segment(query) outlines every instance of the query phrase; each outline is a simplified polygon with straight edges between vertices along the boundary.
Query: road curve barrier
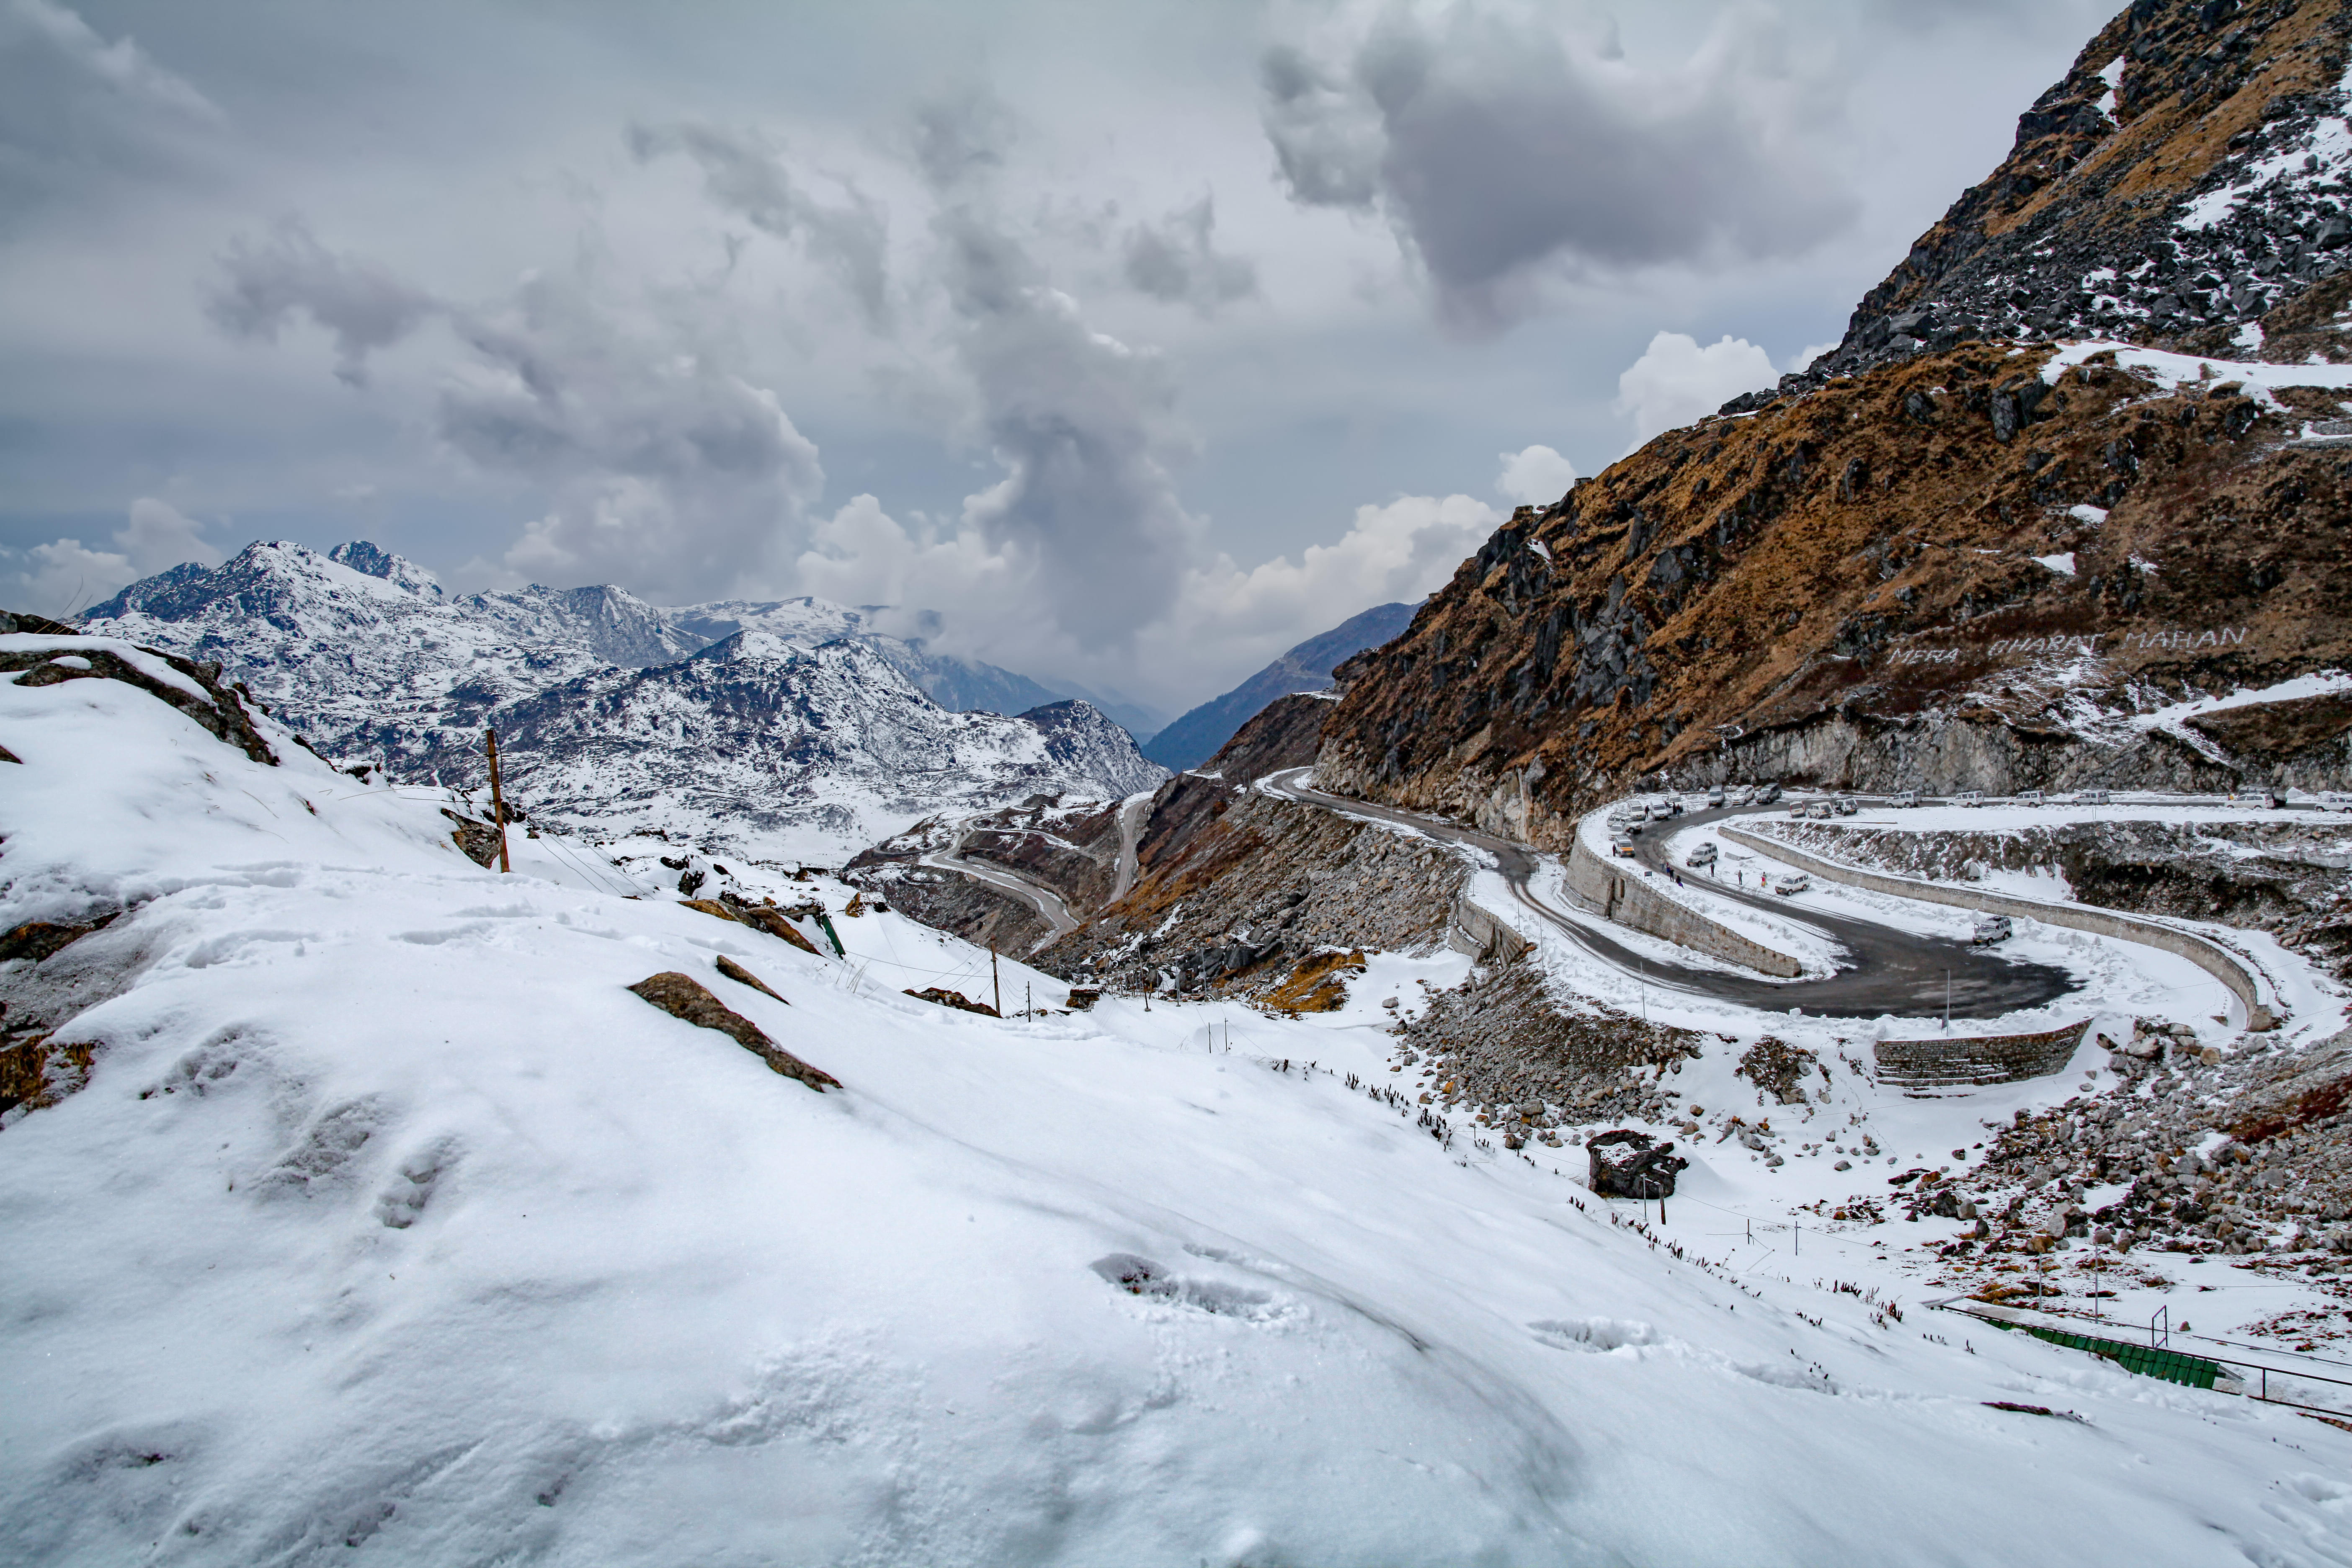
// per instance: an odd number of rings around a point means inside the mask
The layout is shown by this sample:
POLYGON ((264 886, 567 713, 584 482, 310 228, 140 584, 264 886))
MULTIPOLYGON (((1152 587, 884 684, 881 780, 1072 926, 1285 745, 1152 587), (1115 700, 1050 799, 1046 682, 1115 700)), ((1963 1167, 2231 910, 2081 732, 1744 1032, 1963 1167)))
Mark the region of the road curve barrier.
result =
POLYGON ((2259 1032, 2278 1028, 2283 1017, 2261 999, 2256 977, 2242 961, 2215 942, 2180 929, 2097 906, 2053 904, 2010 895, 1864 869, 1832 860, 1724 823, 1715 829, 1718 834, 1774 858, 1830 880, 1914 900, 1975 910, 2028 918, 2158 948, 2195 963, 2227 987, 2246 1010, 2248 1030, 2259 1032))
POLYGON ((1590 909, 1616 922, 1769 975, 1794 979, 1804 972, 1799 960, 1747 938, 1690 907, 1659 893, 1638 872, 1630 875, 1626 867, 1601 859, 1585 846, 1580 826, 1571 842, 1567 868, 1568 886, 1590 909))

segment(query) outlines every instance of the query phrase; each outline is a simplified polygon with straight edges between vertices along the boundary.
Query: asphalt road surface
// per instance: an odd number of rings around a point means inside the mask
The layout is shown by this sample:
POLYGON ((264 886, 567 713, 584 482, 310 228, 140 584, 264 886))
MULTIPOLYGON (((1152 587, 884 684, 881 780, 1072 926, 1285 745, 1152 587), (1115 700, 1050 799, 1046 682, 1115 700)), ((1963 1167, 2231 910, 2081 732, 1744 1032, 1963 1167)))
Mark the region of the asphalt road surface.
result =
MULTIPOLYGON (((1830 1017, 1938 1016, 1945 1010, 1948 986, 1951 1016, 1988 1018, 2045 1004, 2077 988, 2072 975, 2055 966, 2007 960, 1995 950, 1909 932, 1862 920, 1794 909, 1775 895, 1713 883, 1713 891, 1819 929, 1844 945, 1835 973, 1824 979, 1784 981, 1661 962, 1635 952, 1588 922, 1557 910, 1534 894, 1528 882, 1539 860, 1528 847, 1431 816, 1325 794, 1306 784, 1311 767, 1269 774, 1256 785, 1273 795, 1349 815, 1405 825, 1440 840, 1475 847, 1494 857, 1515 899, 1573 942, 1605 962, 1670 989, 1769 1010, 1794 1008, 1830 1017)), ((1664 876, 1664 825, 1654 825, 1637 843, 1636 861, 1664 876)), ((1724 807, 1674 818, 1676 828, 1771 811, 1770 807, 1724 807)))
POLYGON ((1080 925, 1059 893, 1003 867, 966 858, 961 853, 971 829, 961 829, 952 847, 923 856, 919 864, 955 872, 1022 899, 1035 908, 1052 930, 1032 948, 1041 947, 1075 930, 1080 925))

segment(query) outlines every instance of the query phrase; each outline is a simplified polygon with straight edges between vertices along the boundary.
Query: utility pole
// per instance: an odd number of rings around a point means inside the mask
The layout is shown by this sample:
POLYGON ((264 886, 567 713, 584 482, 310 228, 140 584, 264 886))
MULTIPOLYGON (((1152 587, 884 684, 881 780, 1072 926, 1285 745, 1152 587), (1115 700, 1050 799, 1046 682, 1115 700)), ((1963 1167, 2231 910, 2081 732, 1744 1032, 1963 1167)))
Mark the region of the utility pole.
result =
POLYGON ((1002 1016, 1001 978, 999 974, 996 951, 992 943, 990 949, 991 954, 992 982, 995 1011, 1002 1016))
POLYGON ((495 819, 499 837, 499 868, 502 874, 510 872, 511 868, 507 839, 498 744, 494 728, 486 731, 486 743, 495 819))
POLYGON ((1943 1022, 1943 1032, 1948 1033, 1951 1009, 1951 970, 1947 966, 1947 996, 1943 1022))

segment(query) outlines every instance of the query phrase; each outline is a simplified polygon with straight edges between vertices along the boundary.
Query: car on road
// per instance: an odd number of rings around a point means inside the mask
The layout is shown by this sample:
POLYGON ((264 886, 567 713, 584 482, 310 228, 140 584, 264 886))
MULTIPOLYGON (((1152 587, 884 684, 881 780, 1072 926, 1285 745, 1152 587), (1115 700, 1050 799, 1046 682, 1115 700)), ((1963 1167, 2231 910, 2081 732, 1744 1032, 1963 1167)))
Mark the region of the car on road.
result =
POLYGON ((2105 805, 2110 804, 2110 792, 2105 789, 2086 789, 2076 792, 2073 798, 2074 804, 2084 805, 2105 805))
POLYGON ((1835 814, 1842 816, 1850 816, 1855 815, 1858 808, 1852 797, 1839 796, 1833 799, 1831 804, 1835 814))
POLYGON ((1815 801, 1803 808, 1803 815, 1809 818, 1818 820, 1827 820, 1832 818, 1833 813, 1829 802, 1815 801))
POLYGON ((1775 878, 1771 883, 1771 889, 1776 895, 1789 896, 1810 891, 1810 879, 1806 874, 1800 872, 1789 872, 1775 878))
POLYGON ((1767 783, 1759 787, 1753 798, 1753 804, 1768 805, 1775 803, 1780 799, 1781 793, 1780 786, 1776 783, 1767 783))
POLYGON ((1729 794, 1728 804, 1735 807, 1744 807, 1756 803, 1757 790, 1755 786, 1741 786, 1729 794))
POLYGON ((1635 847, 1630 836, 1619 835, 1612 839, 1611 849, 1612 856, 1630 858, 1635 854, 1635 847))
POLYGON ((1910 808, 1918 806, 1920 803, 1920 795, 1916 790, 1906 790, 1894 795, 1889 803, 1893 807, 1910 808))
POLYGON ((1985 797, 1982 790, 1967 790, 1954 797, 1956 804, 1965 807, 1981 807, 1984 804, 1985 797))
POLYGON ((2352 792, 2328 791, 2320 793, 2315 798, 2316 806, 2323 811, 2339 812, 2352 812, 2352 792))
POLYGON ((1726 793, 1724 787, 1718 784, 1710 788, 1706 793, 1706 805, 1711 808, 1719 808, 1726 805, 1726 793))
POLYGON ((2047 797, 2044 792, 2039 789, 2030 789, 2020 793, 2013 797, 2014 803, 2021 805, 2033 806, 2040 806, 2047 804, 2047 797))
POLYGON ((1717 858, 1717 844, 1712 840, 1706 840, 1696 847, 1687 857, 1685 863, 1689 868, 1705 868, 1713 866, 1717 858))
POLYGON ((1975 923, 1971 937, 1972 943, 1979 945, 1990 945, 2008 940, 2012 934, 2011 919, 2004 915, 1980 915, 1975 923))

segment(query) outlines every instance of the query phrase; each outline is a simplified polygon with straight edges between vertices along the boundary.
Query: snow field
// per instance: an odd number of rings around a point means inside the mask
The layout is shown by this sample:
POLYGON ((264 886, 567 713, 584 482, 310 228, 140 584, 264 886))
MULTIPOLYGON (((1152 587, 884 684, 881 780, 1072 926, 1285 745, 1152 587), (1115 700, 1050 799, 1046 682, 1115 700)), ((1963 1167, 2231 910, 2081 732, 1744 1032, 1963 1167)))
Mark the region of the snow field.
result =
POLYGON ((0 739, 26 763, 0 781, 7 921, 140 903, 68 953, 135 966, 135 984, 68 1026, 108 1047, 85 1089, 0 1131, 0 1558, 15 1561, 1075 1563, 2329 1562, 2347 1551, 2340 1435, 2278 1411, 2137 1379, 2036 1341, 1874 1315, 1860 1299, 1677 1260, 1725 1252, 1683 1204, 1656 1248, 1545 1163, 1454 1152, 1345 1079, 1381 1059, 1379 1001, 1457 970, 1383 956, 1342 1016, 1234 1022, 1234 1049, 1206 1049, 1220 1007, 1113 1002, 1093 1014, 995 1022, 899 996, 883 962, 970 966, 986 956, 887 914, 835 921, 857 963, 835 963, 677 906, 476 868, 449 847, 436 803, 337 788, 324 768, 261 769, 139 692, 95 679, 0 693, 0 739), (682 969, 846 1087, 821 1097, 622 989, 660 969, 682 969), (2079 1410, 2088 1426, 1984 1409, 1996 1397, 2079 1410), (789 1006, 717 976, 723 952, 782 992, 789 1006))

